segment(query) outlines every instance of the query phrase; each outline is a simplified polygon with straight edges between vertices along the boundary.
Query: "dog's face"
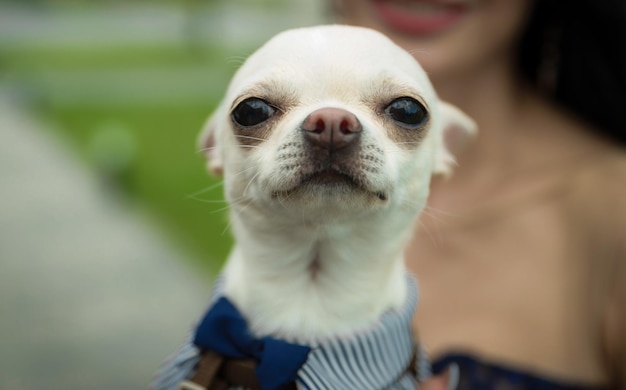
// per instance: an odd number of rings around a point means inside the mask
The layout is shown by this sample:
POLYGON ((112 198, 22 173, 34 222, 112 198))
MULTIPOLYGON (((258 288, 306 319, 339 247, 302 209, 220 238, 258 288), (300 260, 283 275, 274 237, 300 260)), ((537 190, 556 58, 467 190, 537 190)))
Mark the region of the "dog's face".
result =
POLYGON ((473 123, 455 109, 439 101, 425 73, 412 56, 375 31, 363 28, 340 26, 324 26, 288 31, 278 35, 250 57, 236 74, 221 105, 208 123, 201 138, 213 172, 225 174, 226 196, 233 205, 269 211, 277 215, 294 215, 303 220, 334 218, 369 212, 395 205, 403 205, 420 210, 427 196, 430 178, 433 173, 448 173, 453 160, 446 139, 458 139, 472 132, 473 123))

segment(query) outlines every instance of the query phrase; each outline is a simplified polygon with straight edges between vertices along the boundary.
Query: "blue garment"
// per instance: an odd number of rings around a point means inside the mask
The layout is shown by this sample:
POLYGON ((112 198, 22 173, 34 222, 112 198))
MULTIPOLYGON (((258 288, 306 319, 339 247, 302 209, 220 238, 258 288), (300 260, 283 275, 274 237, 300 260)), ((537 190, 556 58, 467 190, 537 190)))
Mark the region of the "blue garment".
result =
MULTIPOLYGON (((332 339, 313 346, 304 365, 297 371, 296 380, 298 389, 315 390, 380 390, 384 389, 397 390, 415 390, 417 382, 406 370, 411 362, 416 346, 411 325, 418 298, 417 288, 413 277, 407 276, 406 280, 408 291, 406 302, 400 310, 391 310, 383 314, 378 323, 371 328, 345 339, 332 339)), ((193 374, 199 361, 199 350, 192 342, 192 334, 183 346, 158 374, 153 386, 155 390, 175 390, 180 382, 190 378, 193 374)), ((419 367, 418 372, 426 376, 430 368, 425 357, 422 353, 418 361, 419 367)))
POLYGON ((564 383, 557 380, 544 378, 514 369, 506 366, 489 363, 465 354, 450 354, 438 359, 432 366, 433 374, 439 374, 452 364, 456 364, 459 369, 459 374, 457 390, 535 390, 599 390, 603 388, 599 387, 594 387, 564 383))
POLYGON ((249 329, 246 321, 234 305, 225 297, 221 297, 215 302, 197 327, 194 339, 194 345, 201 349, 206 349, 216 352, 225 357, 237 359, 254 359, 258 362, 256 370, 256 375, 263 390, 278 390, 296 379, 297 372, 306 361, 311 348, 268 337, 258 339, 253 337, 249 329))

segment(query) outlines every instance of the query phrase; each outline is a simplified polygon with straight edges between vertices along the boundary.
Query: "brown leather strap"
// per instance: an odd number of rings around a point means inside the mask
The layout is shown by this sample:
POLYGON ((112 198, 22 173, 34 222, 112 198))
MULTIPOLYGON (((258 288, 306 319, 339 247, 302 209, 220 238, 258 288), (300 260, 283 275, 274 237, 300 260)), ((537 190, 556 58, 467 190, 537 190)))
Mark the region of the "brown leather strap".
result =
POLYGON ((405 373, 407 373, 417 380, 420 378, 420 375, 418 363, 418 352, 417 348, 415 348, 411 359, 405 371, 405 373))
POLYGON ((242 386, 247 389, 257 390, 261 390, 261 386, 256 376, 255 370, 257 362, 253 360, 246 360, 228 359, 223 366, 218 376, 223 379, 228 383, 232 385, 242 386))
POLYGON ((179 390, 221 390, 227 388, 227 384, 220 380, 217 380, 217 375, 224 362, 224 358, 220 355, 211 351, 205 351, 202 356, 195 374, 190 381, 185 381, 179 385, 179 390))
MULTIPOLYGON (((261 386, 256 375, 256 369, 257 361, 250 359, 246 360, 230 359, 226 359, 218 375, 218 377, 222 379, 230 385, 243 387, 247 389, 256 390, 261 390, 261 386)), ((284 386, 283 386, 281 390, 297 390, 296 382, 291 382, 284 386)))
MULTIPOLYGON (((181 383, 178 390, 225 390, 231 386, 238 386, 253 390, 261 390, 261 386, 257 379, 255 371, 257 362, 251 359, 242 360, 225 358, 211 351, 205 351, 202 356, 196 372, 191 380, 181 383)), ((296 390, 297 387, 294 381, 284 386, 284 390, 296 390)))

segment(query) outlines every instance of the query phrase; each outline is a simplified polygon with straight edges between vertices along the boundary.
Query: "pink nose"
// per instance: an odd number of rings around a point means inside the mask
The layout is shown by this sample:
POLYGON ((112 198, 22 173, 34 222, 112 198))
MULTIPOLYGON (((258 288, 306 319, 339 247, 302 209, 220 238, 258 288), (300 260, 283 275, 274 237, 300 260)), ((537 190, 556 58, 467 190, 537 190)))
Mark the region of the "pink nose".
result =
POLYGON ((315 145, 332 150, 343 148, 358 139, 362 127, 356 116, 346 110, 337 108, 322 108, 311 113, 304 121, 302 125, 306 138, 315 145))

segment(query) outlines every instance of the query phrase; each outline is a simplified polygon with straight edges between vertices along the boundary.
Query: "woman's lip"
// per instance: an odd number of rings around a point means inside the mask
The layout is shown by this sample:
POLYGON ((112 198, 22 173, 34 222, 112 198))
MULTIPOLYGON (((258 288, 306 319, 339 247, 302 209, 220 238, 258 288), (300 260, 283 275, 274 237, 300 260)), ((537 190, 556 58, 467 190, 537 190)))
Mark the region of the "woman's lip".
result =
POLYGON ((374 7, 381 20, 390 27, 397 31, 414 35, 429 35, 439 33, 447 29, 456 24, 461 17, 466 13, 467 7, 462 4, 450 3, 440 1, 426 0, 401 1, 393 0, 373 0, 374 7))

